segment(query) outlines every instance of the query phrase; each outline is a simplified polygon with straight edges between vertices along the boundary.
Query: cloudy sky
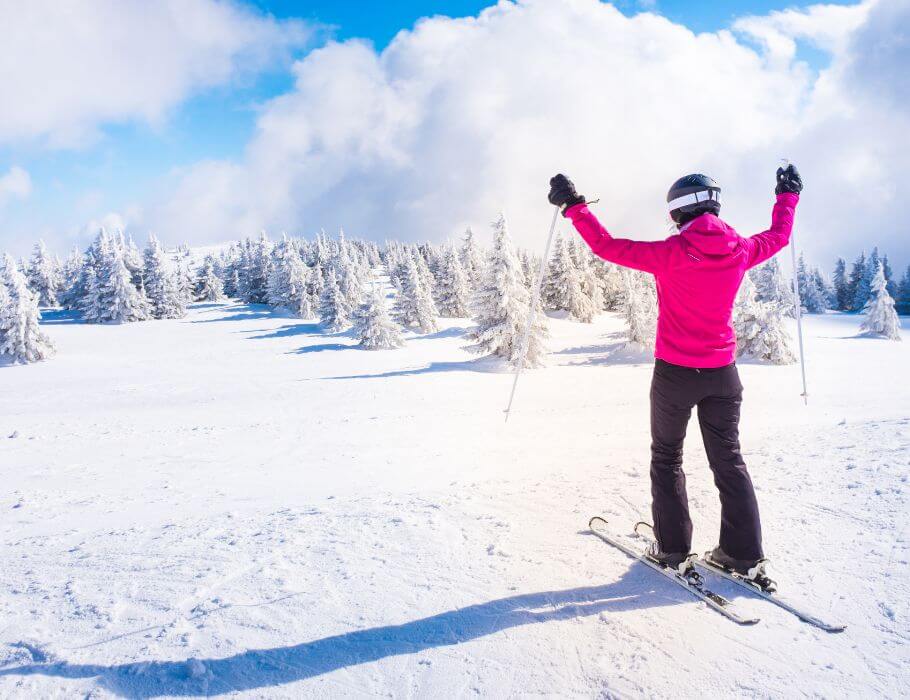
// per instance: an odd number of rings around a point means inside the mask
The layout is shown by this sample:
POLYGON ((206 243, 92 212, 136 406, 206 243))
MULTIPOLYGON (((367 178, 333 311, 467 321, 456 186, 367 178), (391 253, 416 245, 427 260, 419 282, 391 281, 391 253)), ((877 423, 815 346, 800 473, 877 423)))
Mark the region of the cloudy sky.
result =
POLYGON ((794 6, 782 1, 727 3, 665 1, 604 3, 598 0, 392 1, 382 3, 274 0, 74 0, 0 0, 0 247, 22 256, 40 236, 61 253, 84 243, 98 225, 124 226, 139 240, 152 230, 168 242, 215 243, 260 231, 309 235, 321 228, 372 238, 442 241, 472 224, 479 232, 503 209, 521 243, 541 247, 548 219, 547 178, 559 170, 568 173, 589 198, 599 197, 598 214, 617 233, 651 240, 666 235, 664 197, 668 184, 687 171, 707 171, 725 188, 724 217, 744 234, 763 229, 768 222, 775 167, 782 156, 797 162, 807 184, 798 218, 799 242, 813 261, 830 269, 834 255, 852 256, 877 243, 901 269, 910 262, 910 229, 901 210, 910 197, 910 0, 794 6))

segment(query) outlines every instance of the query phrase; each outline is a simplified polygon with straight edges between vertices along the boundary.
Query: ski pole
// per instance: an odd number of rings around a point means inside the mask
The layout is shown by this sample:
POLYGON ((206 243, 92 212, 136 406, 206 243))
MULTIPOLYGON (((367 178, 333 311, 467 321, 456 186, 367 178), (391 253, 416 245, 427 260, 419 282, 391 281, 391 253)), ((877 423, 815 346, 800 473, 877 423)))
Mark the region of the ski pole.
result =
POLYGON ((555 206, 544 253, 539 266, 536 282, 532 294, 528 320, 522 341, 519 362, 515 370, 514 377, 508 404, 505 410, 505 421, 507 422, 509 417, 519 377, 523 367, 528 348, 530 336, 540 295, 547 260, 560 210, 560 206, 555 206))
MULTIPOLYGON (((804 348, 801 318, 801 299, 799 289, 797 256, 795 240, 795 232, 791 230, 790 244, 793 273, 793 291, 795 298, 795 316, 797 323, 799 352, 801 369, 803 392, 801 395, 804 399, 805 406, 808 404, 808 397, 805 366, 804 348)), ((790 164, 789 159, 782 159, 782 166, 785 170, 790 164)))

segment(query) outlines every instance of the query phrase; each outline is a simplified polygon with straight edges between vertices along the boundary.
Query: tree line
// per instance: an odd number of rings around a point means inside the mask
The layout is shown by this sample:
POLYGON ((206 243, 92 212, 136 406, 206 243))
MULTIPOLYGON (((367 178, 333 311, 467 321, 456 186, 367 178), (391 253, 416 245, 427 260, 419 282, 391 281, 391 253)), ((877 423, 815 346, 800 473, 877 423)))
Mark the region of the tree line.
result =
MULTIPOLYGON (((59 307, 75 311, 88 323, 117 323, 182 318, 191 302, 217 302, 228 298, 285 309, 302 319, 318 319, 327 332, 352 332, 366 349, 398 348, 404 344, 403 331, 430 334, 438 330, 438 318, 472 318, 476 325, 467 331, 471 351, 533 366, 543 362, 549 312, 586 324, 605 310, 623 314, 630 343, 653 349, 657 312, 656 288, 652 276, 617 267, 593 255, 579 237, 558 237, 546 266, 543 286, 527 348, 521 346, 539 261, 531 252, 513 246, 504 215, 492 223, 493 243, 488 249, 479 245, 470 227, 457 243, 441 245, 349 240, 342 232, 334 239, 320 233, 311 239, 283 237, 273 242, 263 231, 257 239, 246 238, 196 262, 186 245, 167 252, 153 235, 142 250, 125 234, 100 231, 85 252, 74 251, 63 263, 39 241, 28 263, 6 256, 0 274, 0 353, 22 363, 48 358, 55 348, 39 325, 40 309, 59 307), (380 275, 386 275, 393 291, 390 305, 380 275)), ((863 331, 899 339, 894 304, 910 303, 910 267, 899 285, 892 278, 887 259, 876 250, 858 257, 848 276, 843 258, 837 261, 832 285, 817 268, 809 268, 801 256, 797 265, 801 308, 810 314, 832 309, 868 312, 863 331)), ((782 319, 796 312, 791 282, 785 281, 776 257, 748 274, 733 310, 740 354, 777 364, 796 360, 782 319)))

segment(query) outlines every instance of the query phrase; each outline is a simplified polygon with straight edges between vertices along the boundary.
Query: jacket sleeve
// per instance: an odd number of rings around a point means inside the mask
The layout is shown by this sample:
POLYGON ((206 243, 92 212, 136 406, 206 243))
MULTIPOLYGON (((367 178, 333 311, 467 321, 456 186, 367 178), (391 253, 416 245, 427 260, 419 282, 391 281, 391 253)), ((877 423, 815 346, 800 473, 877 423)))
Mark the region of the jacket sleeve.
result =
POLYGON ((570 219, 593 253, 606 260, 622 266, 654 274, 665 269, 670 250, 666 241, 647 242, 613 238, 584 203, 566 209, 565 216, 570 219))
POLYGON ((744 239, 747 247, 748 255, 748 267, 751 268, 767 260, 788 244, 790 239, 794 220, 795 209, 799 199, 799 195, 792 193, 782 193, 777 196, 777 201, 773 208, 771 227, 765 231, 744 239))

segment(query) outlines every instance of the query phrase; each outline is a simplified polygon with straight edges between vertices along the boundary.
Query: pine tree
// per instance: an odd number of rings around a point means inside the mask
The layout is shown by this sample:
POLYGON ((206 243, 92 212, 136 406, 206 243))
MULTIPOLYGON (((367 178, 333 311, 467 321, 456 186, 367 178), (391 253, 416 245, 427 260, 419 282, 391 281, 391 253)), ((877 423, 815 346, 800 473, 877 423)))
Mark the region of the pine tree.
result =
POLYGON ((438 328, 436 323, 437 311, 429 290, 424 284, 419 273, 418 263, 414 255, 408 255, 402 275, 401 282, 401 290, 396 296, 394 307, 395 319, 406 328, 416 327, 418 333, 428 333, 435 332, 438 328))
POLYGON ((653 278, 645 273, 625 269, 623 272, 626 279, 627 292, 624 313, 628 330, 629 342, 642 348, 653 350, 656 336, 657 308, 656 291, 653 278))
POLYGON ((851 311, 858 311, 862 309, 865 303, 865 298, 861 305, 857 308, 855 301, 857 297, 859 288, 862 281, 866 274, 867 263, 864 251, 860 257, 856 259, 852 265, 847 288, 847 295, 849 300, 848 309, 851 311))
POLYGON ((756 288, 748 275, 743 280, 734 309, 734 322, 738 355, 753 358, 757 360, 774 364, 792 364, 796 359, 791 346, 791 340, 782 322, 783 310, 779 303, 757 301, 756 288))
POLYGON ((818 278, 810 271, 805 262, 803 255, 801 254, 798 261, 797 272, 799 291, 802 307, 806 312, 812 314, 823 313, 826 307, 825 292, 823 288, 820 288, 818 278))
POLYGON ((242 254, 243 271, 240 277, 241 281, 241 299, 246 303, 268 303, 268 282, 271 265, 271 243, 263 230, 255 245, 248 238, 242 254))
POLYGON ((582 292, 590 301, 591 313, 591 318, 604 309, 604 298, 601 284, 594 267, 592 256, 587 246, 581 243, 579 239, 575 239, 576 261, 580 276, 582 292))
POLYGON ((184 307, 193 302, 196 277, 193 271, 191 253, 185 244, 179 247, 176 255, 173 261, 173 279, 176 290, 181 302, 184 307))
POLYGON ((873 250, 866 262, 863 276, 857 283, 853 300, 853 308, 858 311, 863 310, 872 294, 872 286, 880 261, 877 248, 873 248, 873 250))
POLYGON ((319 302, 319 315, 324 326, 329 330, 335 332, 341 330, 349 325, 352 311, 345 297, 340 290, 334 267, 331 267, 328 272, 328 277, 319 302))
POLYGON ((620 267, 591 254, 591 265, 595 275, 599 281, 603 303, 603 310, 616 311, 623 308, 625 297, 625 284, 622 271, 620 267))
POLYGON ((194 290, 194 297, 196 301, 215 302, 221 301, 225 298, 223 282, 216 272, 216 262, 214 256, 207 254, 197 274, 194 290))
POLYGON ((85 292, 81 284, 84 261, 84 257, 75 247, 62 267, 60 290, 58 294, 59 304, 64 308, 70 310, 78 308, 81 299, 85 292))
POLYGON ((55 260, 47 252, 44 242, 40 240, 35 246, 28 270, 27 276, 30 289, 37 294, 39 307, 58 307, 58 295, 61 285, 60 272, 55 260))
MULTIPOLYGON (((120 247, 124 264, 130 274, 131 281, 134 287, 142 294, 144 294, 144 264, 143 257, 131 236, 125 238, 122 230, 119 230, 117 235, 114 239, 114 244, 120 247)), ((187 248, 187 255, 190 253, 187 248)))
POLYGON ((111 322, 118 323, 138 321, 147 319, 149 315, 148 302, 133 285, 131 275, 124 262, 123 249, 102 230, 96 240, 98 252, 96 266, 86 299, 84 316, 87 321, 98 323, 111 322))
POLYGON ((835 308, 840 311, 844 311, 848 310, 850 304, 850 300, 847 276, 846 271, 846 263, 844 259, 840 257, 836 261, 833 279, 834 291, 834 300, 835 308))
POLYGON ((7 356, 17 363, 28 363, 48 359, 54 352, 54 345, 39 327, 40 315, 37 295, 30 290, 26 279, 11 256, 5 255, 3 262, 3 269, 0 273, 0 355, 7 356))
POLYGON ((157 319, 172 319, 185 317, 186 311, 186 304, 175 273, 168 264, 157 238, 152 234, 143 255, 143 270, 142 277, 145 291, 149 301, 149 312, 151 317, 157 319))
POLYGON ((475 343, 465 349, 479 354, 486 353, 501 357, 516 365, 524 358, 524 367, 541 366, 545 355, 545 340, 547 336, 546 317, 540 304, 535 311, 534 321, 525 348, 522 342, 530 311, 530 295, 522 280, 522 272, 508 232, 505 218, 501 213, 494 225, 494 245, 484 266, 480 284, 476 291, 473 303, 474 319, 477 325, 467 336, 475 343))
POLYGON ((437 277, 436 299, 438 310, 441 316, 453 318, 464 318, 469 315, 470 295, 469 283, 458 254, 453 247, 448 247, 441 261, 437 277))
POLYGON ((386 307, 385 301, 377 287, 365 294, 365 299, 356 312, 354 322, 354 329, 362 347, 369 350, 392 349, 401 347, 404 343, 397 325, 392 320, 386 307))
POLYGON ((791 284, 784 280, 777 257, 773 257, 749 273, 756 288, 756 296, 759 301, 774 304, 781 308, 786 315, 795 316, 794 296, 791 284))
POLYGON ((898 286, 894 279, 892 269, 889 262, 887 254, 881 256, 881 261, 886 282, 886 288, 889 294, 894 298, 897 294, 898 286))
POLYGON ((483 273, 483 257, 477 244, 471 227, 467 227, 460 251, 461 262, 464 269, 470 287, 472 291, 476 289, 481 280, 483 273))
POLYGON ((269 284, 269 304, 286 308, 301 318, 313 318, 316 314, 316 301, 310 280, 312 272, 305 264, 296 242, 288 240, 276 247, 277 254, 274 258, 269 284))
POLYGON ((896 309, 899 314, 910 315, 910 265, 908 265, 898 289, 898 295, 896 301, 896 309))
POLYGON ((582 287, 582 279, 571 251, 572 246, 560 235, 556 242, 553 256, 548 267, 548 277, 545 287, 545 295, 547 308, 566 311, 576 320, 588 323, 592 321, 595 310, 590 298, 586 295, 582 287))
POLYGON ((882 337, 897 341, 901 340, 899 319, 895 309, 894 301, 888 292, 882 263, 878 260, 876 272, 872 280, 870 297, 864 310, 866 315, 861 325, 861 331, 867 335, 882 337))

